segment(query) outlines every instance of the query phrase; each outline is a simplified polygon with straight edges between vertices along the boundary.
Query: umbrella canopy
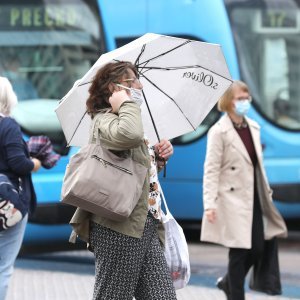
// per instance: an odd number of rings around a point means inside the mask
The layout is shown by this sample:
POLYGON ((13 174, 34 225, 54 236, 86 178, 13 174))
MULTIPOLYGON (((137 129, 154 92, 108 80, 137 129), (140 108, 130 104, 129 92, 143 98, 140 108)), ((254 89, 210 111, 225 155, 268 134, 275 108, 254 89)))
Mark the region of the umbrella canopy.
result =
POLYGON ((102 55, 84 77, 75 83, 73 87, 61 101, 56 110, 57 115, 63 129, 68 145, 82 146, 88 143, 90 123, 91 119, 86 112, 86 102, 90 85, 99 68, 111 61, 131 61, 137 68, 143 88, 144 101, 141 107, 145 134, 151 143, 155 143, 162 138, 171 139, 197 129, 200 124, 221 96, 232 82, 228 68, 223 54, 220 45, 148 33, 128 44, 115 50, 102 55))

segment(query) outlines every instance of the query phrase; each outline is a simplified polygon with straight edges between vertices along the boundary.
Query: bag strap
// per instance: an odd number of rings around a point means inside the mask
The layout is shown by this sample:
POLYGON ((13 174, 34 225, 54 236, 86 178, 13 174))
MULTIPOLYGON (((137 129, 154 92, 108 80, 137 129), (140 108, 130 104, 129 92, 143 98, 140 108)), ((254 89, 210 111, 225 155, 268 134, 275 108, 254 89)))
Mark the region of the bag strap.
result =
MULTIPOLYGON (((90 144, 93 139, 94 137, 94 132, 95 126, 100 114, 97 114, 92 121, 91 125, 90 126, 89 134, 90 140, 89 138, 89 142, 90 144)), ((96 136, 96 144, 100 145, 98 144, 100 144, 100 139, 98 133, 96 136)))
MULTIPOLYGON (((111 112, 111 109, 109 109, 104 112, 96 114, 93 120, 92 121, 90 128, 89 135, 90 133, 90 138, 89 142, 90 144, 94 136, 94 131, 97 120, 100 118, 102 113, 106 114, 107 113, 111 112)), ((100 138, 98 134, 96 136, 96 144, 99 145, 100 145, 100 138)))
POLYGON ((161 199, 162 199, 166 210, 167 215, 170 215, 170 213, 165 197, 161 186, 159 182, 158 183, 159 186, 161 199))

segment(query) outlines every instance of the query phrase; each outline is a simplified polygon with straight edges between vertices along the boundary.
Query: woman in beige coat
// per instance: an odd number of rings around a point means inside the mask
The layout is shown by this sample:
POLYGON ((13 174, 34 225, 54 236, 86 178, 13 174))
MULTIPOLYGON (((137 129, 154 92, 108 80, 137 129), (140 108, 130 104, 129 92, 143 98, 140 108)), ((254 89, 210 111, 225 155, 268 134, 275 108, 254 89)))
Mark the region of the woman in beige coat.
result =
POLYGON ((240 81, 235 81, 219 101, 218 106, 219 110, 226 113, 209 131, 208 135, 207 150, 204 171, 203 199, 204 207, 204 213, 202 223, 201 240, 220 244, 229 248, 229 261, 227 275, 217 281, 217 286, 226 293, 227 299, 244 300, 244 284, 245 278, 250 268, 261 256, 263 252, 264 242, 278 236, 283 237, 287 235, 285 223, 273 204, 272 199, 272 192, 269 186, 263 163, 260 136, 260 127, 256 122, 245 116, 250 107, 251 99, 247 85, 240 81))

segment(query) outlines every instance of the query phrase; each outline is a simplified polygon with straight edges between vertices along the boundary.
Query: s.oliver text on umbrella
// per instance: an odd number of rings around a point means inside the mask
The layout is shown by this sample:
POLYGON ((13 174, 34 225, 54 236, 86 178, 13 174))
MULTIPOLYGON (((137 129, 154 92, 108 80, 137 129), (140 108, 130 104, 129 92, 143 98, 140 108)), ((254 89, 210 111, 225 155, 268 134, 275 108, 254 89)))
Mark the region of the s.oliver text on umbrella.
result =
POLYGON ((205 86, 209 86, 214 89, 216 89, 218 88, 218 84, 215 80, 213 76, 214 75, 209 74, 205 74, 204 72, 199 73, 189 72, 184 72, 183 77, 186 78, 190 78, 193 80, 198 82, 202 82, 205 86))

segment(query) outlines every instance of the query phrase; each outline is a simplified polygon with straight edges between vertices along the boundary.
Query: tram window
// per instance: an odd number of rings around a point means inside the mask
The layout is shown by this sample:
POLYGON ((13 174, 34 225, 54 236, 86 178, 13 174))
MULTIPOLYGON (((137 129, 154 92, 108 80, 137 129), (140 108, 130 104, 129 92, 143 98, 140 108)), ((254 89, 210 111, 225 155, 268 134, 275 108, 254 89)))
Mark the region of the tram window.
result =
POLYGON ((55 112, 58 102, 72 87, 75 81, 81 78, 89 69, 101 54, 103 43, 101 39, 101 23, 96 11, 91 6, 93 1, 86 2, 79 0, 71 3, 61 4, 50 3, 46 4, 41 1, 35 1, 36 4, 10 3, 1 7, 0 14, 0 76, 5 76, 10 80, 20 103, 14 111, 13 115, 21 126, 24 132, 29 135, 48 135, 59 153, 65 153, 65 142, 63 133, 55 112))
POLYGON ((292 0, 288 2, 279 0, 278 2, 267 0, 267 4, 262 6, 257 3, 247 6, 237 1, 232 7, 229 13, 237 47, 240 62, 242 79, 247 82, 253 95, 254 104, 262 114, 275 124, 282 128, 290 130, 300 130, 300 54, 299 50, 300 44, 300 23, 296 17, 300 15, 299 5, 297 1, 292 0))
POLYGON ((44 134, 50 137, 53 143, 58 145, 64 145, 64 140, 60 125, 55 113, 58 102, 72 87, 75 81, 83 76, 97 59, 97 55, 92 58, 83 51, 82 47, 76 46, 59 46, 45 46, 34 49, 36 47, 27 47, 19 48, 17 52, 13 47, 4 47, 0 48, 0 54, 1 76, 5 76, 11 81, 14 90, 18 97, 19 103, 14 112, 14 116, 25 132, 30 135, 37 135, 44 134))

